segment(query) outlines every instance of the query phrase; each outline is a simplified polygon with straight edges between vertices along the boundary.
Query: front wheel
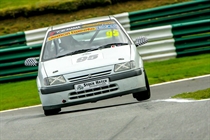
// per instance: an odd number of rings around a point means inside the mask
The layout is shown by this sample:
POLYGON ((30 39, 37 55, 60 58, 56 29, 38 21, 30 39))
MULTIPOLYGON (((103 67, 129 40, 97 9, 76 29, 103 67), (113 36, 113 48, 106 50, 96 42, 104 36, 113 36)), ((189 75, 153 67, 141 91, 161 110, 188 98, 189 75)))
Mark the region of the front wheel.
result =
POLYGON ((146 71, 144 75, 145 77, 145 81, 147 90, 141 92, 133 93, 133 97, 139 101, 145 100, 149 99, 151 95, 150 90, 150 88, 148 80, 146 73, 146 71))
POLYGON ((44 110, 44 113, 46 116, 58 114, 61 110, 60 108, 58 109, 48 110, 44 110))

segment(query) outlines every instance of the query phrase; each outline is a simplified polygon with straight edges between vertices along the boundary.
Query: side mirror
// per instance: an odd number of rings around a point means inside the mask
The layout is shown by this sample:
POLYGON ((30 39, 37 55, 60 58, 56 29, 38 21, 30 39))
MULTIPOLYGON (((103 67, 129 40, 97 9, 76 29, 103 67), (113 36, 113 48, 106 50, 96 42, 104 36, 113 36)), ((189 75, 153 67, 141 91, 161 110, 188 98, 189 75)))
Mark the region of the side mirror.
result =
POLYGON ((27 66, 38 66, 38 63, 37 58, 27 58, 24 63, 26 67, 27 66))
POLYGON ((145 36, 141 36, 137 38, 134 40, 135 45, 137 46, 142 45, 148 42, 148 40, 145 36))

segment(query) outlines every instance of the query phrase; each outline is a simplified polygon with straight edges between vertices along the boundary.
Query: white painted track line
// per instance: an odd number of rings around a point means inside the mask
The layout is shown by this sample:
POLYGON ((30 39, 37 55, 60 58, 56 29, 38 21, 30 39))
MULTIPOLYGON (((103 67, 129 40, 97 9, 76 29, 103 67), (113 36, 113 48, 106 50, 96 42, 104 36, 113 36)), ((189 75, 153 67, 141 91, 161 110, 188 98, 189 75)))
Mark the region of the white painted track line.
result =
POLYGON ((166 99, 154 100, 151 102, 175 102, 182 103, 195 102, 208 101, 210 101, 210 99, 197 100, 187 99, 174 99, 170 98, 172 99, 166 99))
POLYGON ((206 75, 200 76, 188 78, 178 80, 166 82, 152 85, 150 85, 150 87, 154 87, 157 86, 169 84, 176 83, 184 81, 193 80, 201 78, 208 77, 210 78, 210 74, 206 75))

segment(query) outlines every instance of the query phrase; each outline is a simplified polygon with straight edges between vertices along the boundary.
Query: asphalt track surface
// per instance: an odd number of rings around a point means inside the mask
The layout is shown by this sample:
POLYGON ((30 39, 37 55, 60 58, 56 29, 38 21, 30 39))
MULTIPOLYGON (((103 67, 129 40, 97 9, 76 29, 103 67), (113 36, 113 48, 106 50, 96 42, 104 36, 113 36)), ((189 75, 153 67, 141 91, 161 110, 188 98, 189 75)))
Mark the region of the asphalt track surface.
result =
POLYGON ((129 95, 114 98, 97 102, 98 103, 91 103, 64 108, 60 114, 46 117, 43 113, 41 106, 27 108, 0 112, 0 140, 210 140, 210 100, 197 101, 185 100, 173 100, 169 98, 177 93, 188 92, 209 88, 210 86, 210 74, 208 76, 166 83, 162 84, 152 85, 151 88, 152 95, 151 99, 142 102, 138 102, 129 95))

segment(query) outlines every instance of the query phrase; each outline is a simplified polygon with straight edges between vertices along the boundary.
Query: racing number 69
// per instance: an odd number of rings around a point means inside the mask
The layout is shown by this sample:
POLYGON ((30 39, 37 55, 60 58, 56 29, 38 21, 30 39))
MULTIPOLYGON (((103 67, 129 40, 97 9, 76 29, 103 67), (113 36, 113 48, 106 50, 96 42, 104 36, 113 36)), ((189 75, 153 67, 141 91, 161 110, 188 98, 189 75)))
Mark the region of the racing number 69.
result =
POLYGON ((77 62, 82 62, 86 60, 92 60, 97 58, 98 56, 98 54, 93 54, 95 55, 85 56, 77 59, 77 62))

